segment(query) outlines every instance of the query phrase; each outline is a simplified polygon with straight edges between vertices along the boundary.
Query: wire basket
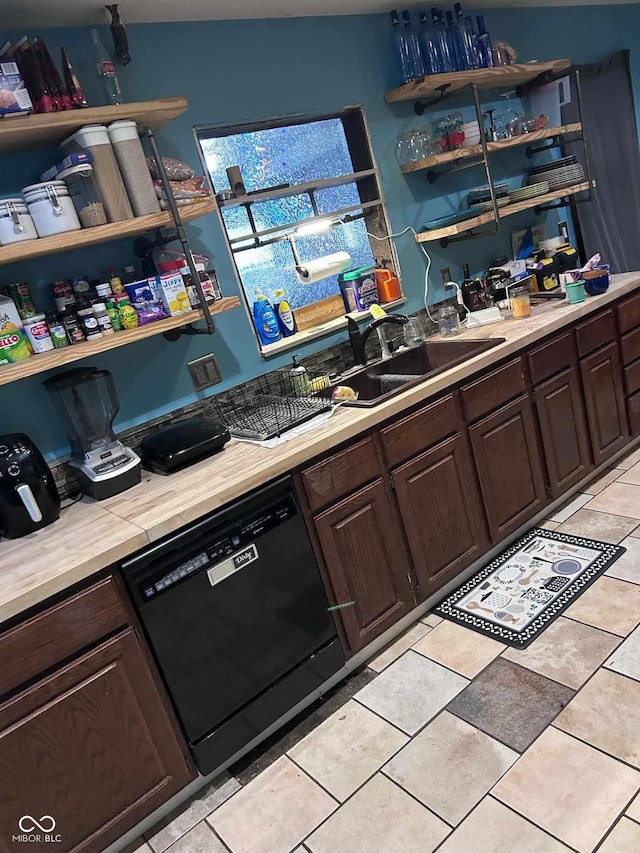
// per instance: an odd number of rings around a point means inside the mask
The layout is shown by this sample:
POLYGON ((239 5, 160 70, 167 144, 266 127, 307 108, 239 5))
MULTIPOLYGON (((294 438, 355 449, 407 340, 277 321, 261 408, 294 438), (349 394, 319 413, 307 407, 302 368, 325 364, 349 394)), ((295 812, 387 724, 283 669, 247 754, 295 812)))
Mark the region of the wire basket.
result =
POLYGON ((232 437, 265 440, 277 437, 283 432, 309 420, 332 407, 331 393, 327 374, 309 372, 292 377, 287 370, 274 372, 258 378, 254 381, 210 398, 215 415, 228 429, 232 437))

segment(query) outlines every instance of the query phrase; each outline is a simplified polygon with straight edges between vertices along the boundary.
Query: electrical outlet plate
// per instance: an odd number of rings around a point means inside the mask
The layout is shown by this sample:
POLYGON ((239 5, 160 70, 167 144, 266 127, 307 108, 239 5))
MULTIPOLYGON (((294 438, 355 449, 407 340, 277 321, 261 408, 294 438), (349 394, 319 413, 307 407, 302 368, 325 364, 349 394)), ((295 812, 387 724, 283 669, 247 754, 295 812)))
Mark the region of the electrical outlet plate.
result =
POLYGON ((209 354, 191 361, 187 364, 195 390, 200 391, 218 384, 223 380, 214 354, 209 354))
POLYGON ((441 269, 441 272, 443 285, 446 285, 447 282, 451 281, 451 277, 450 268, 446 267, 441 269))

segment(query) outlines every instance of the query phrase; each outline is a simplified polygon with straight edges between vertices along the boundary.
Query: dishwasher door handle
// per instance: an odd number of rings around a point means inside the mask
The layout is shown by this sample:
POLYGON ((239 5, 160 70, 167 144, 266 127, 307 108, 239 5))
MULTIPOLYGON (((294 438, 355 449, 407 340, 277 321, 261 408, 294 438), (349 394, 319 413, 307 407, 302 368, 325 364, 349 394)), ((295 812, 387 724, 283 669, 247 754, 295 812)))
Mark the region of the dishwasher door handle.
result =
POLYGON ((207 570, 207 574, 210 584, 214 586, 227 579, 246 566, 258 559, 259 555, 255 542, 240 551, 207 570))

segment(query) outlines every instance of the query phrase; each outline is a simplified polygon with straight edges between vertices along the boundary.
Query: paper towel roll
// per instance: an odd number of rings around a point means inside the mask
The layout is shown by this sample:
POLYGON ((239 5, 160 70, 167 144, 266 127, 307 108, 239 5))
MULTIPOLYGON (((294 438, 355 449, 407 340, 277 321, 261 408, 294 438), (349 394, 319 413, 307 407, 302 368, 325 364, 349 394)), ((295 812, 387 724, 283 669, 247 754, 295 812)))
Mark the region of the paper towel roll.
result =
POLYGON ((350 268, 352 264, 350 253, 342 251, 313 260, 304 263, 296 269, 296 275, 301 284, 305 284, 312 283, 330 276, 338 274, 350 268))

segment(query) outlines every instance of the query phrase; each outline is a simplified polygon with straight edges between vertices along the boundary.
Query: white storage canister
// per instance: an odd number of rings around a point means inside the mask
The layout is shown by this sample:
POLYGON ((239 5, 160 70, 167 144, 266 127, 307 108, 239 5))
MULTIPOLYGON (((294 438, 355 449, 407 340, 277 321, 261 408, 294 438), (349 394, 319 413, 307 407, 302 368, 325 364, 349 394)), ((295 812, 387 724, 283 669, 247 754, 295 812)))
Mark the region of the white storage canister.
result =
POLYGON ((32 239, 37 239, 38 235, 36 229, 25 202, 23 198, 0 199, 0 246, 32 239))
POLYGON ((98 125, 88 125, 81 128, 61 143, 61 147, 65 153, 89 150, 93 156, 93 175, 109 222, 114 222, 133 218, 133 213, 109 137, 106 126, 98 125))
POLYGON ((160 212, 160 205, 146 161, 136 122, 131 120, 121 120, 112 123, 107 128, 109 136, 127 191, 131 205, 136 216, 140 216, 160 212))
POLYGON ((66 187, 62 181, 57 181, 29 186, 23 190, 29 211, 34 223, 39 237, 44 237, 75 230, 79 230, 81 226, 72 201, 66 187))

